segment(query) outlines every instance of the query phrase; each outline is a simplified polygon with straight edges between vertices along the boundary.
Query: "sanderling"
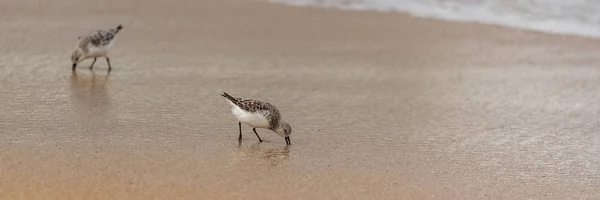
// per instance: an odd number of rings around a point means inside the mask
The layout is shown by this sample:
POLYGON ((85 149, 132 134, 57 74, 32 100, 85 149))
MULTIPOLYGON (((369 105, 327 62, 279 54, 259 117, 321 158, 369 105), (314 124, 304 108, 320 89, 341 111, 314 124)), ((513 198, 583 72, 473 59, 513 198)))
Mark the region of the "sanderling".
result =
POLYGON ((117 34, 124 26, 120 25, 115 28, 107 30, 96 30, 92 31, 86 35, 78 37, 77 47, 72 54, 71 57, 73 63, 72 68, 74 71, 78 63, 90 58, 94 58, 94 60, 90 67, 91 70, 98 57, 105 57, 108 64, 109 70, 111 70, 110 60, 107 55, 109 50, 113 45, 117 34))
POLYGON ((256 131, 256 128, 262 128, 271 130, 283 137, 284 137, 287 145, 291 145, 290 135, 292 130, 290 125, 282 119, 280 113, 276 107, 269 103, 251 99, 245 99, 233 97, 226 93, 221 94, 232 106, 231 111, 236 117, 238 120, 240 134, 238 140, 242 140, 241 124, 243 123, 252 127, 254 132, 258 138, 260 143, 262 140, 256 131))

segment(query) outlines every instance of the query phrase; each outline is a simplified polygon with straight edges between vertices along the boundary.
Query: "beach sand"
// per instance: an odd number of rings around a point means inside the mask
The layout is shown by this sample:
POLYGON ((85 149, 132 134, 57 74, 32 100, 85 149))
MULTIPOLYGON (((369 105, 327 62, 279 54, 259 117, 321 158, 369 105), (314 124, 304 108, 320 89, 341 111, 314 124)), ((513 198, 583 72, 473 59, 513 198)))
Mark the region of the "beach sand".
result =
POLYGON ((261 0, 97 1, 0 0, 0 199, 387 199, 600 199, 600 126, 599 83, 600 41, 588 38, 546 34, 487 25, 419 19, 400 13, 359 12, 296 7, 269 3, 261 0), (269 101, 279 108, 293 128, 290 148, 286 147, 284 139, 267 130, 257 130, 265 142, 259 144, 250 127, 244 126, 244 141, 238 144, 238 125, 221 95, 222 91, 238 96, 269 101), (72 72, 69 57, 78 36, 99 28, 111 28, 120 24, 125 25, 110 54, 113 70, 108 74, 105 61, 100 58, 91 72, 89 59, 72 72))

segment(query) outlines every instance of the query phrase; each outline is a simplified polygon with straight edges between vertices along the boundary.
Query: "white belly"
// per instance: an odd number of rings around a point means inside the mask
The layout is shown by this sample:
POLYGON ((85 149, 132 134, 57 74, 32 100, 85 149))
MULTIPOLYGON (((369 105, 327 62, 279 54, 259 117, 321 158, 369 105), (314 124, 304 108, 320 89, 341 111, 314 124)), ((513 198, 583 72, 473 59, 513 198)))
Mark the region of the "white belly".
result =
POLYGON ((114 40, 105 45, 106 46, 99 46, 97 47, 90 44, 89 45, 88 47, 89 51, 86 56, 87 57, 93 58, 96 57, 103 57, 107 56, 109 50, 112 46, 114 44, 114 40))
POLYGON ((262 114, 258 113, 250 113, 245 111, 234 105, 233 104, 231 110, 233 115, 237 118, 239 122, 243 123, 252 127, 259 128, 265 128, 265 129, 269 128, 269 123, 268 121, 262 114))

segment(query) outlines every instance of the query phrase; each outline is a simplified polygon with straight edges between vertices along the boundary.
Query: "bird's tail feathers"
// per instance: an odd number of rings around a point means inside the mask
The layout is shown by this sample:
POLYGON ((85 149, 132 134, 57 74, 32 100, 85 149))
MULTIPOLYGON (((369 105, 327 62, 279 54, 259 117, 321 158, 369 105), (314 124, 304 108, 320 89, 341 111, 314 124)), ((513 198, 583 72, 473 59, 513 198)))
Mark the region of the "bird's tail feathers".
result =
POLYGON ((121 30, 123 29, 123 25, 118 25, 115 29, 115 33, 117 33, 121 30))
POLYGON ((233 103, 237 102, 238 100, 234 97, 230 95, 225 92, 220 96, 226 97, 225 98, 233 103))

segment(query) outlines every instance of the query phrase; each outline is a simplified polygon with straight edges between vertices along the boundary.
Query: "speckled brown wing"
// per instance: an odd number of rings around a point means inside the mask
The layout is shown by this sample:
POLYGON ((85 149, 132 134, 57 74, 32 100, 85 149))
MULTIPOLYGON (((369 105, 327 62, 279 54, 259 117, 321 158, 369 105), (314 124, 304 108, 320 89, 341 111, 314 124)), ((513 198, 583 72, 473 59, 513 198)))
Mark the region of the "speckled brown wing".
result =
POLYGON ((239 107, 243 110, 252 113, 259 113, 265 116, 269 123, 270 128, 274 128, 278 124, 281 117, 279 112, 277 108, 268 102, 264 102, 252 99, 247 99, 237 98, 225 93, 221 95, 226 98, 239 107))
POLYGON ((78 46, 84 53, 88 53, 89 51, 89 44, 93 45, 98 47, 106 45, 112 41, 117 33, 118 33, 119 29, 117 28, 118 29, 102 30, 96 30, 92 31, 88 34, 86 36, 80 37, 78 42, 78 46))
POLYGON ((265 116, 265 117, 269 122, 269 128, 274 128, 279 122, 280 118, 280 114, 277 108, 271 104, 269 103, 251 99, 240 99, 236 105, 237 105, 242 109, 248 112, 255 113, 260 113, 265 116))

